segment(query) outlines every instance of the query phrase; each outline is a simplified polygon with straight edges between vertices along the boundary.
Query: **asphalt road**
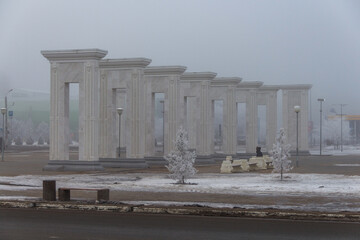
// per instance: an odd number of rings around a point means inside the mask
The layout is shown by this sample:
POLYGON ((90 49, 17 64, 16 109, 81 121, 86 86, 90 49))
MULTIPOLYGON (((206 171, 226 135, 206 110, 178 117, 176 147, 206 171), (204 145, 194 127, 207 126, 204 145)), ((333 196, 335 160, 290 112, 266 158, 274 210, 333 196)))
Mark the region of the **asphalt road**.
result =
POLYGON ((0 240, 35 239, 105 239, 109 240, 114 239, 158 239, 169 239, 173 240, 180 239, 204 239, 208 240, 217 239, 306 239, 360 239, 360 223, 346 223, 303 221, 294 221, 259 219, 221 217, 188 216, 128 214, 107 212, 57 211, 51 210, 19 209, 0 209, 0 240))

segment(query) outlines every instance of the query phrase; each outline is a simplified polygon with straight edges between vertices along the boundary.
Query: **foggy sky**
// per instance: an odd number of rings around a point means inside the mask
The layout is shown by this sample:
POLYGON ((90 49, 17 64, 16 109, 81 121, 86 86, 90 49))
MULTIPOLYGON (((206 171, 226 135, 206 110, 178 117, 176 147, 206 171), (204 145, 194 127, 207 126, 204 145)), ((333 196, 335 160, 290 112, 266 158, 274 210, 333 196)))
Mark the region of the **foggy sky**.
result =
POLYGON ((360 114, 360 1, 354 0, 253 0, 249 1, 231 0, 187 0, 156 1, 146 0, 113 1, 67 0, 0 0, 0 95, 12 88, 20 88, 40 90, 50 92, 49 62, 40 54, 41 50, 75 49, 80 48, 98 48, 110 51, 105 58, 119 58, 144 57, 152 59, 151 66, 162 65, 187 65, 187 71, 210 71, 218 73, 219 77, 240 76, 245 81, 262 81, 267 85, 286 84, 312 84, 312 108, 314 115, 320 109, 316 98, 325 98, 324 108, 332 108, 332 104, 341 103, 349 104, 344 109, 345 114, 360 114))

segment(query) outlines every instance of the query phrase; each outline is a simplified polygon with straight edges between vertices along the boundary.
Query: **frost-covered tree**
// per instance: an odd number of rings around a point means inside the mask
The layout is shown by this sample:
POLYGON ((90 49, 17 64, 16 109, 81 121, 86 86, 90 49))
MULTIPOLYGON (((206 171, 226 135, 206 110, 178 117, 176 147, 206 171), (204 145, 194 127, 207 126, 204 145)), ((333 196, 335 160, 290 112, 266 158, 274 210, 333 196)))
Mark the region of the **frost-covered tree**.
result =
MULTIPOLYGON (((346 121, 343 117, 342 126, 341 128, 341 118, 329 118, 327 119, 323 119, 322 128, 322 140, 324 144, 324 142, 328 145, 334 145, 334 148, 338 147, 341 141, 341 135, 342 135, 343 140, 345 143, 350 141, 352 136, 349 121, 346 121), (341 133, 341 129, 342 129, 342 133, 341 133)), ((319 126, 316 126, 313 131, 313 135, 317 142, 319 142, 320 130, 319 126)))
POLYGON ((349 124, 349 122, 344 120, 342 122, 342 127, 341 126, 341 120, 340 118, 337 118, 333 119, 328 119, 324 121, 323 128, 323 138, 328 144, 332 144, 335 146, 340 144, 341 140, 341 136, 342 134, 343 141, 347 142, 351 139, 351 135, 350 134, 351 130, 349 124), (341 134, 341 129, 342 129, 342 133, 341 134))
POLYGON ((273 172, 280 173, 281 175, 281 180, 283 180, 283 172, 287 172, 291 170, 292 169, 291 164, 291 160, 289 160, 290 154, 290 149, 291 145, 286 143, 286 138, 285 129, 281 128, 277 137, 276 138, 276 143, 272 145, 274 146, 270 152, 271 157, 273 161, 273 165, 274 169, 273 172))
POLYGON ((187 131, 182 127, 180 127, 176 135, 176 139, 174 143, 175 150, 171 151, 165 158, 168 163, 167 168, 170 172, 170 177, 178 181, 176 183, 185 184, 185 180, 197 173, 197 171, 194 167, 195 159, 196 159, 196 155, 195 151, 192 152, 188 150, 189 148, 189 144, 187 131))

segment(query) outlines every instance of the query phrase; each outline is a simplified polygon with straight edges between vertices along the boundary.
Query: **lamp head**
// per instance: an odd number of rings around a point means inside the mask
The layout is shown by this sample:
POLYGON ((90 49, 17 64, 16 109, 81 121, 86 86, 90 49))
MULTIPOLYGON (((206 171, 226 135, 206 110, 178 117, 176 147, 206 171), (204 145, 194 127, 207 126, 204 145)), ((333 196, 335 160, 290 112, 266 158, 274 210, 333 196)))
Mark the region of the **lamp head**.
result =
POLYGON ((294 111, 297 113, 301 112, 300 111, 300 106, 294 106, 294 111))
POLYGON ((7 110, 6 108, 1 108, 1 114, 5 115, 7 110))
POLYGON ((320 102, 322 102, 326 100, 323 98, 320 98, 316 99, 320 102))
POLYGON ((122 114, 123 110, 123 108, 117 108, 117 112, 120 116, 122 114))

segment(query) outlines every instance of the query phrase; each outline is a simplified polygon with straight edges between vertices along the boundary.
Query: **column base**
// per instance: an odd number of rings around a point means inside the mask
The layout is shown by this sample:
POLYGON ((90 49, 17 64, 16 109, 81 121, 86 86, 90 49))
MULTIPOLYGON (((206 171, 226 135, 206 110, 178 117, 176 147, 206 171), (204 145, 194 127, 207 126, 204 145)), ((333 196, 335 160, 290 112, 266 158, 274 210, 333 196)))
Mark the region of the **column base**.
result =
POLYGON ((100 158, 99 161, 102 166, 106 168, 129 168, 142 169, 149 168, 149 166, 145 160, 144 159, 128 158, 100 158))
POLYGON ((150 166, 163 166, 167 165, 167 161, 163 158, 165 157, 160 156, 158 157, 145 157, 145 159, 146 163, 150 166))
POLYGON ((215 161, 211 155, 198 155, 195 161, 195 165, 205 165, 214 164, 215 162, 215 161))
POLYGON ((104 169, 102 165, 101 165, 99 161, 90 161, 70 160, 50 160, 47 165, 43 168, 43 171, 104 171, 104 169))
MULTIPOLYGON (((299 149, 298 154, 300 156, 309 156, 311 155, 309 151, 307 150, 303 151, 305 150, 301 150, 301 152, 299 149)), ((296 150, 294 151, 290 151, 290 153, 291 157, 292 157, 296 156, 297 152, 296 154, 296 150)))

